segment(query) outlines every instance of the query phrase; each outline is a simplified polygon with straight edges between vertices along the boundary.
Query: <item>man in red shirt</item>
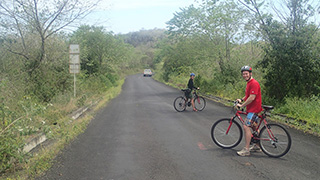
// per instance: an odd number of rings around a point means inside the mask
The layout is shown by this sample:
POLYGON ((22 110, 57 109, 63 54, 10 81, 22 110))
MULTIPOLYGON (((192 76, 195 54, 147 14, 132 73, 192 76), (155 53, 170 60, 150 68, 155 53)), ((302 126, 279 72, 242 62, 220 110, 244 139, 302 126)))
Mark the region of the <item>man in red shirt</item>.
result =
POLYGON ((244 102, 241 104, 236 105, 240 108, 246 107, 247 115, 246 119, 245 120, 245 124, 243 125, 245 133, 245 137, 246 145, 242 150, 237 152, 238 155, 242 156, 246 156, 250 155, 250 151, 261 151, 259 147, 260 146, 254 145, 250 148, 251 137, 252 133, 250 127, 254 129, 256 128, 256 125, 258 120, 258 116, 257 114, 261 112, 263 109, 262 110, 261 89, 259 84, 252 76, 252 68, 249 66, 243 66, 241 69, 242 76, 247 82, 246 90, 245 95, 246 96, 241 99, 237 99, 238 102, 244 102))

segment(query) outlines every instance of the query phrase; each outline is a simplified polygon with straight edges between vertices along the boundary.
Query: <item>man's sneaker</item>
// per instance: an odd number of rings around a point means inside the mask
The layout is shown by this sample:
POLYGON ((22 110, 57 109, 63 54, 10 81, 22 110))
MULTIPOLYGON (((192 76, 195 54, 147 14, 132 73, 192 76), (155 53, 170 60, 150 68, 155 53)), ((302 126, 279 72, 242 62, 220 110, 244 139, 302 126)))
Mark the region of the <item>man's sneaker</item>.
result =
POLYGON ((255 144, 253 145, 249 148, 250 153, 251 152, 262 152, 261 148, 257 145, 255 144))
POLYGON ((244 147, 242 150, 237 152, 238 155, 241 156, 249 156, 250 154, 250 153, 249 149, 248 149, 244 147))

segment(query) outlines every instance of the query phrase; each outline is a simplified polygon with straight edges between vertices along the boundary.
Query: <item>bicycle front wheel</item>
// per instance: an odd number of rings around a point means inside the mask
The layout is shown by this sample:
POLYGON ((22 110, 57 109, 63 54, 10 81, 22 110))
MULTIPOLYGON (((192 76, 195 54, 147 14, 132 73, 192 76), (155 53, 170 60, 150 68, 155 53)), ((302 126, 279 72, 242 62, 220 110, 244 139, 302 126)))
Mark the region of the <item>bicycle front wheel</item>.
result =
POLYGON ((268 156, 277 158, 285 155, 290 150, 291 146, 291 137, 287 130, 283 127, 281 125, 275 124, 267 124, 269 125, 263 127, 260 132, 260 146, 263 152, 268 156))
POLYGON ((186 108, 186 100, 183 96, 179 96, 181 97, 177 97, 174 101, 174 104, 173 104, 176 111, 181 112, 185 110, 186 108))
POLYGON ((225 149, 229 149, 234 147, 238 145, 241 142, 243 134, 241 127, 238 122, 236 122, 233 118, 231 122, 231 119, 221 119, 216 122, 213 125, 211 129, 211 136, 214 143, 220 147, 225 149))
POLYGON ((202 111, 205 107, 206 106, 206 102, 204 98, 200 96, 198 96, 198 97, 194 99, 194 103, 195 107, 198 111, 202 111))

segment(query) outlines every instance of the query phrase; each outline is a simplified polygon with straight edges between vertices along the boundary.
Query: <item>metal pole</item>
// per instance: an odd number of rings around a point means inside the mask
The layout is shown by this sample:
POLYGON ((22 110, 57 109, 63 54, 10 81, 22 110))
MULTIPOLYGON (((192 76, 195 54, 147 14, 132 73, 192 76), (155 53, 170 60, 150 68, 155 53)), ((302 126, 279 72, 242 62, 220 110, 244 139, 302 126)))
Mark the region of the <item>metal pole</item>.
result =
POLYGON ((74 75, 74 97, 76 97, 76 75, 75 74, 77 73, 73 73, 74 75))

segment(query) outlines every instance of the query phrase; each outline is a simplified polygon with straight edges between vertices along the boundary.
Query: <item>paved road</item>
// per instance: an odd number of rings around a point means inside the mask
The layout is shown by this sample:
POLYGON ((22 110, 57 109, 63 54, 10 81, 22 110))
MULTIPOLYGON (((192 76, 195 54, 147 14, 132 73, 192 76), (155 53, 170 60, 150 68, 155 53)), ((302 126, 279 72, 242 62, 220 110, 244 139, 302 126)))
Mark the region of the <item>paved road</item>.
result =
POLYGON ((190 107, 186 112, 179 113, 175 111, 172 104, 175 97, 179 96, 181 92, 141 75, 128 76, 124 84, 122 93, 97 114, 90 124, 87 130, 73 142, 56 158, 56 162, 53 166, 41 179, 72 179, 79 180, 83 179, 94 180, 146 180, 150 179, 163 180, 182 180, 243 179, 320 179, 320 139, 289 128, 293 141, 292 148, 286 156, 276 159, 268 157, 261 153, 255 153, 248 157, 238 157, 235 152, 244 146, 243 142, 234 149, 224 150, 213 144, 210 135, 211 125, 219 118, 231 116, 229 108, 214 102, 208 102, 204 112, 192 112, 190 107))

